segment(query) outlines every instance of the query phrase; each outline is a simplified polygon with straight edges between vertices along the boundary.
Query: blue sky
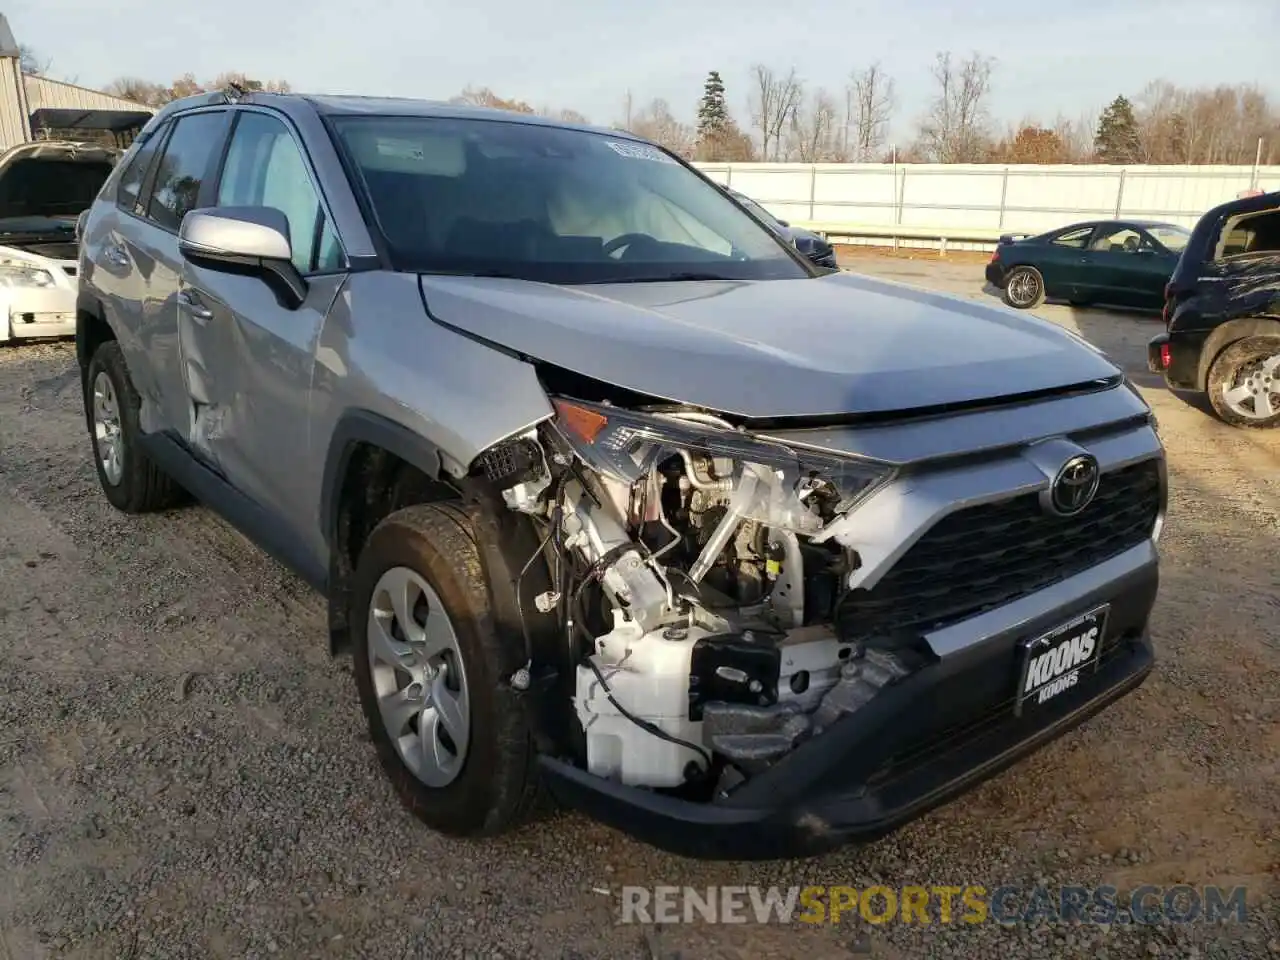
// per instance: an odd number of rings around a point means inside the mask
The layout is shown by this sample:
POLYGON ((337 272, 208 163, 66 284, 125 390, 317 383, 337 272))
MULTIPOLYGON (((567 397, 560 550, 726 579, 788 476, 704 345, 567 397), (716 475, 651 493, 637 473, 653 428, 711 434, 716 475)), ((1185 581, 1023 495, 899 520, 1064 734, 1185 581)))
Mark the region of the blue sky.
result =
POLYGON ((470 83, 540 106, 573 107, 600 124, 620 119, 628 89, 638 105, 660 96, 690 120, 708 68, 721 70, 734 113, 746 126, 750 66, 761 61, 783 71, 794 64, 810 86, 842 90, 850 71, 877 60, 895 79, 899 93, 894 136, 904 143, 930 95, 929 65, 938 50, 981 51, 997 58, 991 112, 999 122, 1095 112, 1118 93, 1137 94, 1150 79, 1164 78, 1186 85, 1255 82, 1280 99, 1280 60, 1274 52, 1280 29, 1280 0, 960 0, 816 0, 790 5, 768 0, 642 0, 560 0, 555 5, 503 0, 443 3, 438 0, 306 0, 295 5, 276 0, 234 4, 186 3, 182 0, 10 0, 2 6, 16 37, 52 61, 51 75, 96 87, 123 73, 166 82, 189 70, 202 80, 228 70, 289 81, 296 90, 448 98, 470 83))

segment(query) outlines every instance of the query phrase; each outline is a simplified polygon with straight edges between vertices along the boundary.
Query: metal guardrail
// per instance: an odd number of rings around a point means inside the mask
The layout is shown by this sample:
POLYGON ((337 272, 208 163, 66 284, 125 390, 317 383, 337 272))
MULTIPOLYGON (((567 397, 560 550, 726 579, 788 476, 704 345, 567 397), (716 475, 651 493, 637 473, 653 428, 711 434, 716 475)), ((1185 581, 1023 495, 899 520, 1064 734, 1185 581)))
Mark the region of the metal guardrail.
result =
POLYGON ((894 250, 898 249, 902 240, 921 240, 937 242, 941 256, 946 256, 948 242, 995 244, 1001 236, 1011 231, 988 228, 958 227, 931 227, 837 223, 814 221, 789 221, 793 226, 820 234, 836 242, 843 238, 892 240, 894 250))

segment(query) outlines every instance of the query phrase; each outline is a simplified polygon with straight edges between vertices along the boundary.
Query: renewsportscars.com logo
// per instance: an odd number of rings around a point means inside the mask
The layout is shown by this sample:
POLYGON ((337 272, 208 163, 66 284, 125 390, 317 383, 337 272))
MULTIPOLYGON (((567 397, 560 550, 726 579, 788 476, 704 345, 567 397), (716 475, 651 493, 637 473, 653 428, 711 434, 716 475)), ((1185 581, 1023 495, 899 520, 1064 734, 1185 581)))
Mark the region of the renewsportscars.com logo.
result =
POLYGON ((622 923, 668 924, 685 923, 836 923, 860 920, 870 924, 1030 924, 1034 922, 1098 924, 1134 924, 1247 922, 1247 888, 1142 885, 1125 891, 1113 886, 1062 886, 1052 893, 1047 886, 939 886, 889 886, 814 886, 781 888, 752 886, 695 887, 622 887, 622 923))

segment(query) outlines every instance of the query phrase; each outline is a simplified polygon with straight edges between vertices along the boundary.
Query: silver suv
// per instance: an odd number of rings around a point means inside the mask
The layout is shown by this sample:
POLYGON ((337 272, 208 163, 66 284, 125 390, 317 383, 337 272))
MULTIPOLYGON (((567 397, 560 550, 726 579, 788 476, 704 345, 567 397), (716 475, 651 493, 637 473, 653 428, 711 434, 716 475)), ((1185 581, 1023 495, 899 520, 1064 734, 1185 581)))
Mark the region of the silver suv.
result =
POLYGON ((359 696, 380 761, 409 809, 433 828, 456 835, 490 835, 520 822, 541 791, 663 848, 701 857, 761 858, 802 855, 885 832, 1007 766, 1141 684, 1154 662, 1148 635, 1166 493, 1164 457, 1149 408, 1101 353, 1051 324, 1008 311, 815 267, 692 167, 632 136, 485 110, 403 100, 227 93, 175 101, 148 124, 84 219, 77 338, 94 459, 106 498, 126 513, 167 508, 189 491, 314 585, 327 599, 333 653, 353 653, 359 696))

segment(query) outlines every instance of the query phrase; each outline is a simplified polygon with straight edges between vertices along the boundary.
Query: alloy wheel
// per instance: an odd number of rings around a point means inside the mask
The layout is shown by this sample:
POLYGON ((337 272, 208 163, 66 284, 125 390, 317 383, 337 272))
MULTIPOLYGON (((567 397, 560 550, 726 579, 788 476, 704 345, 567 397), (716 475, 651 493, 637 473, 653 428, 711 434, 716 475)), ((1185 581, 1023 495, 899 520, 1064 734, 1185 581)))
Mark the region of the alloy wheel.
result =
POLYGON ((405 566, 388 569, 376 584, 368 610, 367 643, 370 672, 385 730, 407 768, 425 785, 436 788, 447 786, 459 775, 466 759, 470 732, 470 709, 466 675, 456 631, 437 593, 420 575, 405 566))
POLYGON ((1029 271, 1024 270, 1016 272, 1009 280, 1007 287, 1010 300, 1016 305, 1025 305, 1034 302, 1039 292, 1039 280, 1029 271))
POLYGON ((94 380, 92 390, 92 411, 95 449, 105 477, 110 485, 117 486, 123 475, 123 463, 124 457, 122 429, 119 405, 113 383, 106 371, 99 371, 94 380))
POLYGON ((1233 413, 1248 420, 1265 420, 1280 414, 1280 353, 1268 357, 1264 357, 1234 370, 1231 384, 1225 385, 1222 394, 1223 401, 1233 413))

